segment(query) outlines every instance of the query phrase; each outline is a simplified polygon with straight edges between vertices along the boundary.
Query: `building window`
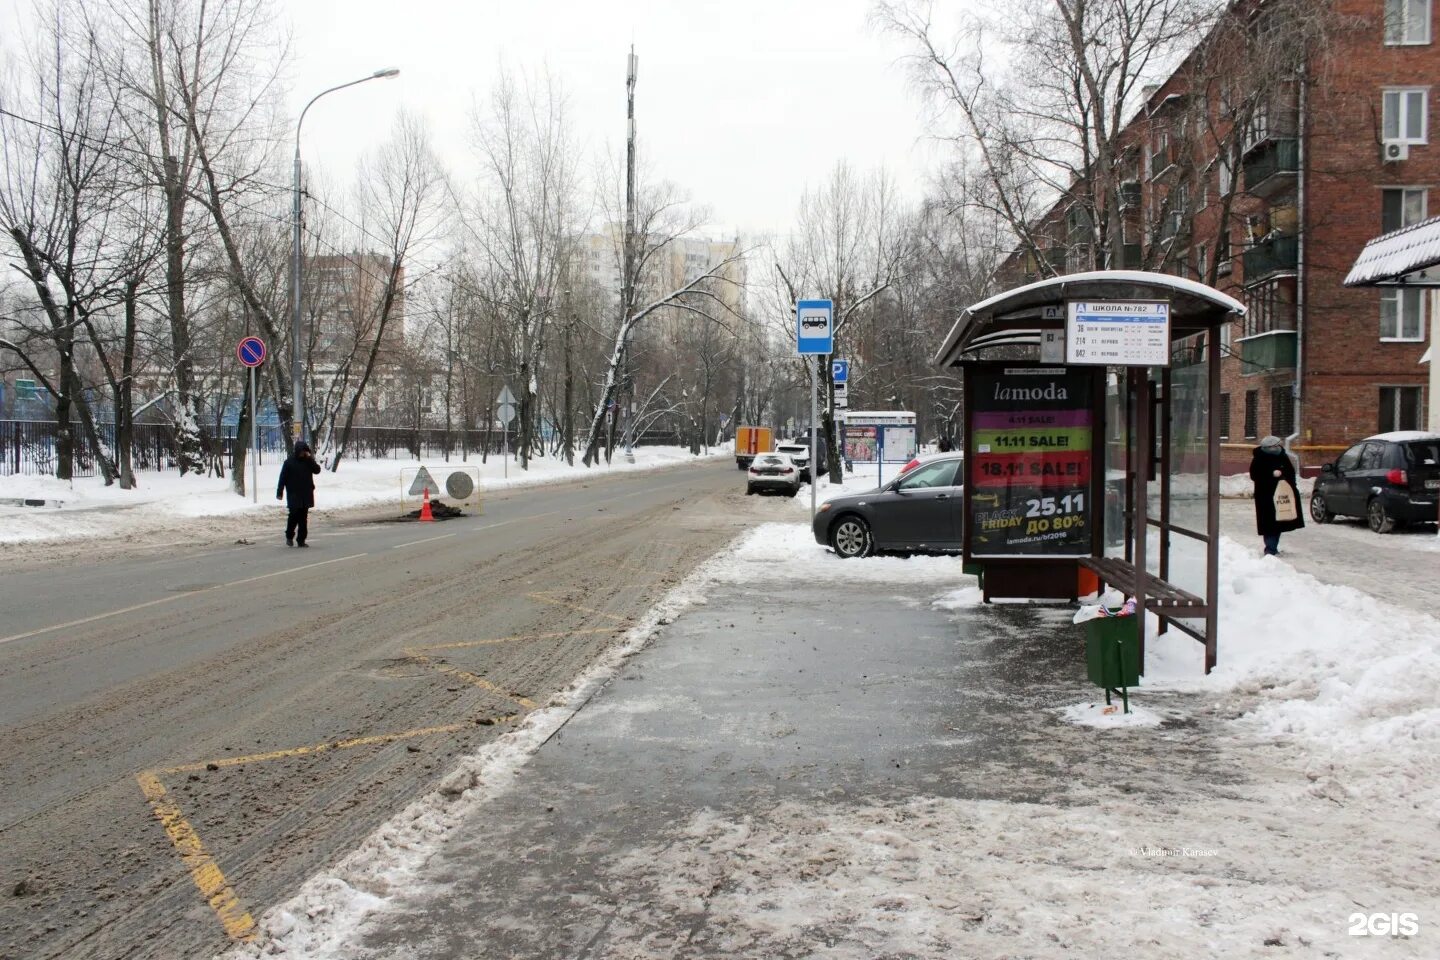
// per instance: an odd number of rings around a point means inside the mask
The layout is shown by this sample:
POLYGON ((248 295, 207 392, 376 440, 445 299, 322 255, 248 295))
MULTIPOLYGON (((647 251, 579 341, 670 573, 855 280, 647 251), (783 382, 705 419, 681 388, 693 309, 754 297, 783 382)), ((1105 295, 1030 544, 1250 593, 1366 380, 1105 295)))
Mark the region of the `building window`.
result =
POLYGON ((1293 392, 1289 386, 1271 387, 1271 434, 1281 437, 1286 437, 1294 432, 1294 413, 1293 392))
POLYGON ((1200 282, 1207 282, 1207 272, 1208 266, 1207 249, 1205 245, 1200 245, 1198 249, 1196 262, 1197 278, 1200 282))
POLYGON ((1428 142, 1427 108, 1428 88, 1385 89, 1383 96, 1382 139, 1388 143, 1424 144, 1428 142))
POLYGON ((1428 201, 1427 190, 1423 188, 1388 188, 1382 190, 1382 217, 1381 232, 1385 233, 1418 223, 1426 219, 1428 201))
POLYGON ((1229 356, 1234 354, 1232 348, 1233 338, 1234 324, 1230 322, 1225 322, 1221 324, 1220 344, 1222 349, 1222 356, 1229 356))
POLYGON ((1384 42, 1389 45, 1408 44, 1428 44, 1430 40, 1431 0, 1385 0, 1384 9, 1384 42))
POLYGON ((1420 386, 1412 387, 1380 387, 1379 433, 1403 430, 1420 430, 1422 392, 1420 386))
POLYGON ((1220 396, 1219 419, 1219 437, 1222 439, 1228 439, 1230 435, 1231 413, 1231 398, 1229 393, 1222 393, 1220 396))
POLYGON ((1385 341, 1419 341, 1424 339, 1424 290, 1410 288, 1398 288, 1383 291, 1381 297, 1380 340, 1385 341))
POLYGON ((1249 390, 1245 392, 1244 427, 1244 436, 1248 439, 1253 439, 1257 437, 1258 425, 1258 390, 1249 390))

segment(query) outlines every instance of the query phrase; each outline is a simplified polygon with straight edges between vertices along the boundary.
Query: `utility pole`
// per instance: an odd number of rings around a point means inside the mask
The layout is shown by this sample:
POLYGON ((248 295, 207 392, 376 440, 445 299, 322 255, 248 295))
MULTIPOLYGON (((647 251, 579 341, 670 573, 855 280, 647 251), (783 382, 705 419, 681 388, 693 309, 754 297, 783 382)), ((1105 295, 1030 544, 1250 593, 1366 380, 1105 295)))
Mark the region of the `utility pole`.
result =
MULTIPOLYGON (((627 133, 626 204, 624 234, 622 315, 619 322, 623 325, 633 311, 636 296, 637 270, 635 192, 636 147, 635 96, 638 72, 638 59, 632 43, 628 57, 626 86, 627 100, 627 133)), ((624 410, 626 414, 633 399, 633 385, 628 374, 628 348, 619 365, 620 389, 616 391, 615 403, 625 404, 624 410), (625 389, 628 384, 630 388, 628 397, 625 389)), ((612 456, 614 424, 616 417, 612 421, 612 456)), ((627 415, 625 429, 629 430, 629 420, 627 415)), ((629 455, 629 446, 627 441, 625 450, 629 455)))
POLYGON ((635 178, 636 156, 635 89, 637 81, 638 60, 632 44, 628 59, 626 87, 627 95, 627 148, 626 203, 623 263, 623 309, 629 312, 633 300, 635 281, 635 178))

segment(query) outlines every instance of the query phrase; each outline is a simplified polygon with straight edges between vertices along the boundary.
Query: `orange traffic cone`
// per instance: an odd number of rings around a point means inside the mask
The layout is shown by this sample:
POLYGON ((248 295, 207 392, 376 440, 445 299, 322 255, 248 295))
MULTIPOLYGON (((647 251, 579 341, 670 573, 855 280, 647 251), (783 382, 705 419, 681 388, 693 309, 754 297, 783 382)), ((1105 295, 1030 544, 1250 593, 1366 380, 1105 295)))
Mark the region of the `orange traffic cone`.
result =
POLYGON ((429 490, 427 486, 424 490, 422 506, 418 520, 421 522, 434 522, 434 517, 431 510, 429 490))

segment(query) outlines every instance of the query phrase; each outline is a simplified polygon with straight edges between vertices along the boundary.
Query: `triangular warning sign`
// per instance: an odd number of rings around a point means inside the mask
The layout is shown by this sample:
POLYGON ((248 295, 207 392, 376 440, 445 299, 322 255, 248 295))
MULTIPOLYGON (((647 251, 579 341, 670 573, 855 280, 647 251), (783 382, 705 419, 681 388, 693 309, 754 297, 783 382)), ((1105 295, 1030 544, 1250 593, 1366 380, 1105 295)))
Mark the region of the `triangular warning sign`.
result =
POLYGON ((432 496, 438 496, 441 489, 432 477, 427 468, 422 466, 416 475, 409 489, 409 496, 423 496, 427 488, 432 496))

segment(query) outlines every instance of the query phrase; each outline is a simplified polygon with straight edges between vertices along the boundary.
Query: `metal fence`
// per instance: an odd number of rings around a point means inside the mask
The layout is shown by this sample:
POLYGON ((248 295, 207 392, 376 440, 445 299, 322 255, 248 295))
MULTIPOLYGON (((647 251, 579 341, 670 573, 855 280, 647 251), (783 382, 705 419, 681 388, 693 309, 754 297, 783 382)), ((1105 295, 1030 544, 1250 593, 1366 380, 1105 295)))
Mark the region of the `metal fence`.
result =
MULTIPOLYGON (((352 429, 346 459, 445 460, 499 455, 505 448, 514 451, 515 431, 451 430, 435 427, 412 428, 363 426, 352 429)), ((34 420, 0 420, 0 475, 54 475, 58 465, 60 433, 57 422, 34 420)), ((135 424, 132 438, 133 466, 136 471, 159 471, 176 469, 174 430, 168 424, 135 424)), ((78 421, 70 426, 73 443, 72 476, 83 477, 98 475, 97 452, 78 421)), ((260 431, 261 463, 281 460, 290 446, 279 427, 262 425, 260 431)), ((228 469, 233 468, 237 442, 233 425, 209 440, 215 458, 228 469)), ((650 431, 637 439, 636 446, 683 445, 683 439, 673 431, 650 431)), ((115 446, 115 424, 96 423, 96 432, 103 447, 111 451, 115 446)), ((550 437, 545 448, 554 448, 550 437)))

